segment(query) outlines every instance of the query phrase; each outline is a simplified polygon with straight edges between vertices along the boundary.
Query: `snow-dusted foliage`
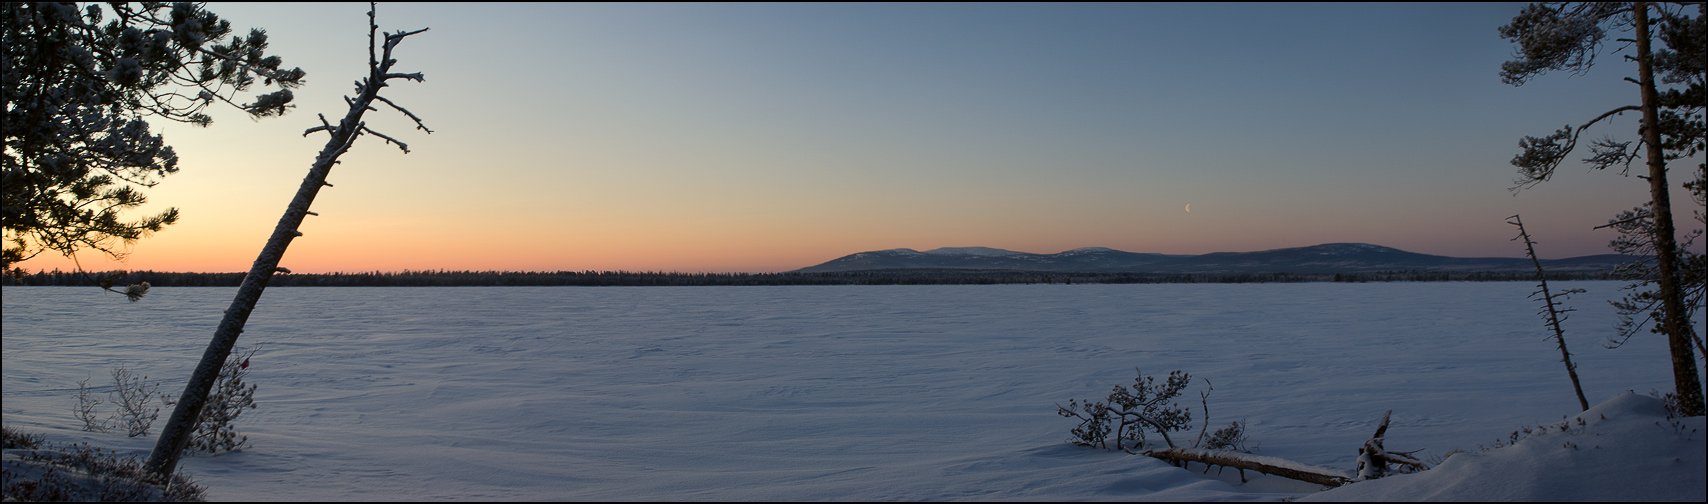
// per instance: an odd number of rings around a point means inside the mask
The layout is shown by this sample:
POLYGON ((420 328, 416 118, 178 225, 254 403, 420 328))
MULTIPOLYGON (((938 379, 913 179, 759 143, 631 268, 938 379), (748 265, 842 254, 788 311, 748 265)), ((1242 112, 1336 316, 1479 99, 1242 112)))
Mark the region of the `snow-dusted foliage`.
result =
POLYGON ((1228 425, 1209 433, 1207 437, 1203 437, 1200 448, 1212 450, 1231 450, 1243 452, 1252 451, 1247 445, 1247 425, 1244 420, 1232 422, 1228 425))
POLYGON ((4 246, 0 266, 8 266, 49 250, 65 254, 91 248, 122 257, 121 246, 176 222, 179 213, 173 208, 131 220, 120 215, 147 202, 141 191, 178 170, 176 153, 150 126, 146 115, 203 126, 213 122, 205 109, 216 102, 233 105, 256 117, 280 115, 290 108, 292 89, 303 81, 303 70, 284 67, 281 58, 267 53, 268 41, 264 30, 235 35, 230 23, 194 2, 90 5, 53 2, 7 2, 0 9, 4 53, 4 102, 3 211, 4 246), (278 89, 259 95, 248 105, 235 101, 258 83, 278 89))
POLYGON ((1115 441, 1113 448, 1120 450, 1141 450, 1147 447, 1146 430, 1162 436, 1168 448, 1176 447, 1168 432, 1189 429, 1192 415, 1190 409, 1176 401, 1190 383, 1190 374, 1175 369, 1160 385, 1154 377, 1139 372, 1131 388, 1115 385, 1104 401, 1070 400, 1068 407, 1057 405, 1057 414, 1080 421, 1072 430, 1074 444, 1103 448, 1109 448, 1107 441, 1112 433, 1115 441))
POLYGON ((21 433, 5 427, 3 433, 6 456, 0 463, 0 496, 7 502, 29 501, 76 502, 100 501, 104 502, 203 501, 205 488, 182 476, 175 476, 165 486, 149 483, 143 473, 140 462, 131 457, 82 443, 69 445, 50 443, 38 435, 21 433))
POLYGON ((222 368, 216 386, 209 394, 207 403, 202 410, 186 451, 214 454, 240 449, 247 443, 248 437, 237 432, 233 423, 245 410, 257 408, 253 398, 257 386, 242 381, 247 376, 250 357, 257 351, 253 349, 247 352, 237 352, 232 354, 222 368))

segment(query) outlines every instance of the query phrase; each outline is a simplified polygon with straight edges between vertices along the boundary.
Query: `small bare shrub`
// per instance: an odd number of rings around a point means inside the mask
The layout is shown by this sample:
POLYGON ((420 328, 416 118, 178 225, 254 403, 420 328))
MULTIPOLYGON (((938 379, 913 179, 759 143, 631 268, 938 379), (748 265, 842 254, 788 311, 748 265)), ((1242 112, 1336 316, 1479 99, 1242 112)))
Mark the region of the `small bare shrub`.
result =
MULTIPOLYGON (((1678 419, 1686 417, 1691 415, 1685 414, 1677 394, 1668 392, 1660 396, 1668 419, 1678 419)), ((1650 395, 1657 395, 1654 391, 1650 395)))
POLYGON ((82 424, 83 431, 91 432, 106 432, 116 426, 123 427, 128 437, 136 437, 148 434, 152 424, 159 416, 159 408, 153 405, 158 401, 159 382, 149 382, 146 376, 137 376, 123 365, 111 370, 115 388, 107 393, 107 402, 116 407, 106 418, 101 418, 98 413, 99 406, 103 403, 88 386, 88 379, 79 381, 74 414, 82 424))
MULTIPOLYGON (((240 449, 247 445, 247 436, 238 434, 234 423, 244 410, 257 408, 253 398, 257 386, 244 383, 250 359, 259 348, 233 353, 221 370, 218 382, 210 393, 185 451, 214 454, 240 449)), ((148 435, 152 424, 159 416, 160 408, 154 405, 174 406, 176 402, 159 394, 159 381, 149 382, 147 376, 138 376, 121 365, 113 370, 114 390, 108 393, 108 401, 116 407, 107 418, 101 418, 97 412, 102 402, 89 388, 87 379, 80 381, 74 414, 83 424, 83 431, 106 432, 115 426, 123 427, 129 437, 148 435)))
POLYGON ((118 407, 113 414, 114 423, 125 428, 128 437, 148 436, 152 423, 159 417, 159 408, 150 404, 156 402, 159 386, 158 382, 148 382, 146 375, 139 377, 121 365, 112 371, 115 388, 109 395, 109 400, 118 407))
POLYGON ((0 448, 7 449, 35 449, 40 447, 45 442, 44 437, 38 434, 25 434, 0 425, 0 448))
POLYGON ((78 382, 77 404, 74 408, 74 414, 82 422, 84 432, 108 432, 107 422, 96 414, 96 410, 101 402, 91 391, 88 387, 89 378, 78 382))

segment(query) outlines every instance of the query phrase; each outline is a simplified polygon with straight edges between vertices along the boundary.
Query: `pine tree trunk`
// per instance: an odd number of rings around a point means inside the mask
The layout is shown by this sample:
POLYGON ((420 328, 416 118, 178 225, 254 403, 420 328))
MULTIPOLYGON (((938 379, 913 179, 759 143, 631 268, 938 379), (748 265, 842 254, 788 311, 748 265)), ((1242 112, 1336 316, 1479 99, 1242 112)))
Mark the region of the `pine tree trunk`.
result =
POLYGON ((1671 353, 1678 404, 1686 416, 1704 415, 1704 402, 1691 342, 1689 322, 1685 316, 1677 253, 1677 246, 1664 157, 1658 125, 1658 95, 1652 63, 1651 42, 1646 2, 1635 2, 1633 8, 1642 104, 1642 134, 1645 144, 1654 222, 1654 236, 1660 293, 1663 305, 1663 325, 1671 353))

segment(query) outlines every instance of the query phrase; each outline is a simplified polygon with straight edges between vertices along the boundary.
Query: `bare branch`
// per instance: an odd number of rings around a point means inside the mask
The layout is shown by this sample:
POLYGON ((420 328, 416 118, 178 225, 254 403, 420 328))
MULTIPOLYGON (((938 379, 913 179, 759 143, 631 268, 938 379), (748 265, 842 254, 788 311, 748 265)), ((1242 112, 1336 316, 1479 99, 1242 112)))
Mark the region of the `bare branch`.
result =
POLYGON ((400 31, 386 36, 389 42, 393 40, 400 40, 406 37, 428 31, 431 28, 422 28, 422 29, 411 31, 400 31))
POLYGON ((1643 142, 1636 142, 1636 148, 1632 147, 1633 142, 1628 141, 1624 142, 1616 141, 1609 138, 1595 141, 1590 147, 1591 156, 1583 159, 1584 163, 1589 163, 1594 169, 1603 170, 1615 165, 1623 165, 1621 175, 1628 175, 1631 167, 1642 151, 1643 142))
POLYGON ((1204 412, 1203 421, 1198 438, 1194 441, 1193 447, 1201 447, 1209 424, 1209 411, 1207 403, 1207 398, 1213 390, 1213 384, 1206 378, 1206 390, 1200 393, 1201 399, 1201 404, 1204 412))
POLYGON ((1580 133, 1584 130, 1600 121, 1608 118, 1612 116, 1626 112, 1634 112, 1642 110, 1638 105, 1627 105, 1607 111, 1585 123, 1577 128, 1580 133))
POLYGON ((321 126, 311 128, 305 131, 303 135, 305 137, 316 131, 326 131, 330 134, 336 136, 336 130, 327 120, 323 114, 319 114, 318 116, 322 124, 321 126))
POLYGON ((433 131, 425 126, 423 121, 417 116, 408 110, 381 96, 375 96, 375 99, 388 105, 407 116, 414 121, 419 129, 431 134, 433 131))
POLYGON ((1618 226, 1630 223, 1634 223, 1650 217, 1645 208, 1643 213, 1641 213, 1629 218, 1613 221, 1603 225, 1593 227, 1592 229, 1600 229, 1618 226))
POLYGON ((374 135, 384 140, 388 143, 394 144, 400 148, 406 155, 409 151, 408 146, 403 142, 395 139, 387 135, 380 133, 369 128, 364 125, 361 129, 361 131, 374 135))
POLYGON ((369 63, 370 71, 378 66, 376 58, 375 41, 375 34, 378 30, 377 22, 375 18, 377 6, 375 2, 370 2, 370 9, 368 16, 370 21, 369 44, 369 63))

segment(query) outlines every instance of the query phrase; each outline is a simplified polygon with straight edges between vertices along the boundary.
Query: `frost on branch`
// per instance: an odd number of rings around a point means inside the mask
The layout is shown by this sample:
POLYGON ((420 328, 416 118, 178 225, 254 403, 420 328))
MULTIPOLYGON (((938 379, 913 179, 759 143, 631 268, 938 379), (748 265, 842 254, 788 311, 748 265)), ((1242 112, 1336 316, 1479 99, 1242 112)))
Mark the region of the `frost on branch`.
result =
POLYGON ((249 358, 259 349, 252 349, 242 354, 234 353, 222 367, 218 384, 208 397, 208 402, 202 411, 187 450, 209 454, 213 454, 240 449, 247 443, 247 436, 239 435, 232 423, 246 410, 257 408, 253 398, 257 385, 247 384, 242 380, 248 375, 249 358))

